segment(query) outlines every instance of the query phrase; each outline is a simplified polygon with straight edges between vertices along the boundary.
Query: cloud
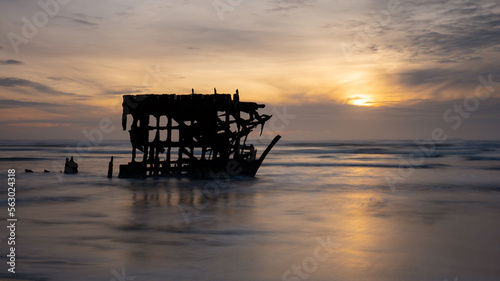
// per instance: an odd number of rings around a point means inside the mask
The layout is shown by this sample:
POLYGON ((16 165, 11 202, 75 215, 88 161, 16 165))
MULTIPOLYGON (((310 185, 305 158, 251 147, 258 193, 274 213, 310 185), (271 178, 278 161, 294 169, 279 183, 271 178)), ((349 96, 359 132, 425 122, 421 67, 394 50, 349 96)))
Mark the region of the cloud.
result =
MULTIPOLYGON (((405 15, 406 19, 399 19, 397 23, 390 23, 385 33, 405 32, 406 36, 397 42, 392 41, 384 46, 395 51, 406 51, 408 58, 416 60, 427 60, 442 63, 455 63, 482 57, 489 51, 500 46, 500 14, 480 3, 449 1, 426 1, 415 3, 405 3, 404 7, 407 11, 405 15)), ((384 41, 379 44, 384 45, 384 41)))
MULTIPOLYGON (((419 120, 434 112, 437 122, 442 122, 442 113, 449 105, 443 104, 441 109, 433 109, 431 104, 419 102, 424 99, 453 102, 472 94, 478 82, 477 76, 492 73, 495 81, 500 81, 498 70, 500 59, 494 56, 500 51, 500 6, 489 0, 438 0, 400 1, 404 11, 392 16, 388 24, 380 28, 374 25, 374 11, 383 20, 387 19, 381 11, 387 10, 388 0, 335 1, 291 0, 247 1, 227 12, 225 21, 220 21, 211 2, 203 5, 194 1, 175 0, 138 2, 130 1, 92 1, 97 5, 73 4, 65 7, 64 11, 28 44, 22 58, 6 55, 1 66, 10 58, 23 59, 30 67, 16 66, 4 67, 0 73, 1 107, 10 107, 12 114, 26 115, 19 107, 40 111, 44 108, 64 113, 64 122, 77 111, 72 123, 83 122, 95 112, 107 115, 105 105, 125 94, 157 92, 189 93, 191 88, 208 94, 214 85, 223 90, 238 88, 249 95, 245 99, 266 103, 275 102, 277 106, 302 104, 297 121, 303 116, 308 117, 301 130, 316 126, 323 132, 331 122, 338 134, 358 127, 348 138, 396 136, 404 138, 418 136, 410 130, 418 125, 419 120), (150 88, 141 88, 148 64, 162 67, 162 80, 150 88), (346 62, 338 43, 345 41, 361 45, 364 51, 351 62, 346 62), (348 105, 330 106, 330 103, 352 102, 367 95, 379 108, 348 105), (373 123, 385 133, 365 134, 373 123), (59 97, 72 101, 53 109, 51 103, 59 103, 59 97), (368 24, 369 41, 359 35, 368 24), (328 105, 324 107, 307 105, 322 102, 328 105), (84 93, 92 97, 73 94, 84 93)), ((1 1, 13 4, 1 27, 5 34, 12 30, 20 34, 22 25, 18 18, 34 14, 18 1, 1 1)), ((425 127, 421 132, 427 137, 432 128, 425 127)), ((0 44, 10 50, 6 36, 0 44)), ((491 99, 481 105, 481 111, 486 108, 491 99)))
POLYGON ((72 22, 79 24, 83 24, 84 25, 96 27, 99 26, 98 24, 90 22, 85 20, 77 19, 72 19, 71 18, 72 22))
MULTIPOLYGON (((401 1, 402 12, 386 16, 374 10, 367 12, 364 21, 348 20, 343 21, 347 25, 347 30, 356 30, 356 36, 361 36, 360 41, 368 43, 356 45, 358 52, 372 55, 381 54, 388 56, 396 54, 400 60, 413 63, 424 63, 453 64, 462 63, 472 60, 488 59, 500 49, 500 5, 494 5, 485 1, 479 1, 473 2, 461 0, 424 0, 420 1, 401 1), (367 16, 375 12, 379 18, 367 16)), ((335 25, 329 24, 328 28, 335 25)))
POLYGON ((471 77, 467 77, 468 73, 458 70, 445 69, 433 68, 428 69, 408 70, 398 74, 399 82, 405 85, 410 86, 417 86, 427 84, 437 84, 445 82, 456 81, 472 80, 471 77))
MULTIPOLYGON (((286 107, 286 113, 296 115, 284 128, 285 133, 289 133, 293 139, 309 139, 318 140, 335 139, 339 140, 360 139, 430 139, 434 128, 442 128, 450 138, 499 139, 500 131, 492 128, 498 128, 498 120, 500 116, 500 99, 491 98, 479 103, 477 110, 469 112, 469 118, 462 118, 462 126, 457 130, 452 129, 453 123, 446 122, 443 118, 443 113, 449 110, 453 110, 455 104, 464 104, 464 99, 449 100, 445 101, 425 100, 417 101, 413 104, 405 106, 389 107, 363 107, 346 104, 335 104, 323 103, 295 105, 286 107)), ((273 114, 274 105, 268 104, 264 110, 266 114, 273 114)), ((265 132, 271 129, 265 127, 265 132)), ((276 108, 282 108, 278 104, 276 108)), ((452 115, 457 116, 458 112, 452 115)))
POLYGON ((57 107, 62 106, 58 104, 39 102, 32 102, 15 100, 1 99, 0 102, 0 108, 10 108, 31 107, 40 107, 44 108, 49 107, 57 107))
POLYGON ((127 85, 117 85, 115 86, 106 88, 101 91, 101 95, 112 96, 119 96, 127 94, 143 94, 149 91, 151 87, 147 86, 127 85))
POLYGON ((58 91, 49 86, 39 83, 24 79, 9 77, 0 77, 0 87, 9 87, 13 88, 26 87, 35 90, 40 93, 45 94, 56 96, 72 96, 74 97, 79 96, 81 97, 85 95, 79 95, 72 93, 58 91))
POLYGON ((89 16, 85 14, 81 13, 76 13, 71 16, 59 16, 59 18, 62 18, 68 20, 73 23, 80 25, 91 27, 97 27, 100 25, 92 21, 101 20, 102 20, 102 17, 97 17, 89 16))
POLYGON ((445 25, 442 25, 438 31, 430 31, 410 36, 410 43, 417 47, 414 52, 414 55, 421 54, 448 58, 455 61, 462 61, 472 56, 470 55, 477 55, 480 51, 490 47, 495 47, 500 44, 500 25, 496 22, 500 19, 500 15, 495 15, 496 20, 485 21, 481 22, 470 18, 469 20, 474 23, 472 26, 464 27, 463 28, 445 25))
POLYGON ((50 76, 45 78, 56 81, 61 81, 66 79, 67 78, 61 77, 50 76))
MULTIPOLYGON (((498 63, 500 59, 496 54, 500 49, 500 5, 493 6, 485 1, 472 2, 460 0, 423 0, 421 1, 405 1, 401 3, 403 10, 400 14, 392 15, 383 28, 375 28, 379 25, 372 24, 366 34, 370 37, 366 44, 358 43, 358 47, 361 52, 360 59, 369 58, 378 59, 382 66, 385 61, 399 65, 390 71, 378 70, 390 85, 401 86, 398 91, 405 92, 406 97, 434 98, 443 99, 456 98, 470 94, 478 83, 478 75, 493 74, 495 81, 499 79, 498 63)), ((352 29, 356 26, 354 22, 349 22, 352 29)))
POLYGON ((75 16, 81 18, 88 18, 96 20, 102 20, 103 18, 104 17, 96 16, 90 16, 86 14, 82 13, 74 13, 75 16))
POLYGON ((311 6, 313 1, 311 0, 271 0, 269 5, 273 6, 268 10, 276 12, 286 12, 291 11, 307 6, 311 6))
POLYGON ((23 122, 12 122, 7 125, 8 126, 15 127, 17 128, 22 127, 27 128, 25 127, 34 128, 40 128, 61 127, 69 127, 73 126, 72 124, 57 122, 49 122, 43 121, 39 122, 38 120, 33 120, 35 121, 23 122))
MULTIPOLYGON (((419 93, 413 97, 426 98, 431 98, 441 100, 445 99, 465 97, 473 95, 477 86, 481 84, 480 76, 487 80, 490 75, 495 82, 500 81, 500 72, 493 66, 484 65, 473 63, 468 63, 461 68, 457 67, 453 68, 441 68, 403 69, 389 79, 390 83, 400 86, 410 93, 419 93)), ((497 96, 498 92, 493 95, 497 96)))
POLYGON ((102 93, 105 95, 115 96, 119 96, 129 94, 141 94, 145 92, 143 90, 133 89, 126 89, 124 90, 108 90, 102 93))
POLYGON ((0 65, 18 65, 23 64, 23 62, 16 60, 10 59, 8 60, 0 60, 0 65))

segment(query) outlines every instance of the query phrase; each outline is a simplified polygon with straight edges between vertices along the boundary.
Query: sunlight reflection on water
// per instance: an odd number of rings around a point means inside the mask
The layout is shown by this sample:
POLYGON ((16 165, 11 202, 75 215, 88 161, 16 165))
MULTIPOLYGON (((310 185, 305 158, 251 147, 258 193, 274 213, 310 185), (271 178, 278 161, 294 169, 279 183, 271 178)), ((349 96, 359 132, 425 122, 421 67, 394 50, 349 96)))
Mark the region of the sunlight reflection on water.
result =
MULTIPOLYGON (((105 157, 86 159, 79 175, 64 175, 62 183, 51 173, 18 174, 18 277, 33 280, 110 280, 123 270, 135 280, 281 280, 284 272, 291 270, 288 280, 434 280, 441 281, 459 276, 459 280, 498 280, 500 273, 497 263, 500 258, 500 194, 498 190, 498 171, 469 167, 467 162, 452 164, 451 156, 439 159, 446 167, 419 170, 393 191, 388 187, 384 177, 388 167, 284 165, 278 163, 318 162, 316 153, 294 154, 290 152, 272 154, 255 179, 234 179, 214 197, 202 195, 209 181, 170 178, 141 180, 107 179, 102 170, 108 164, 105 157), (309 272, 304 269, 311 266, 319 240, 331 238, 335 246, 324 261, 317 261, 317 267, 309 272), (302 275, 292 273, 293 265, 302 268, 302 275)), ((39 170, 52 160, 34 162, 12 162, 19 172, 26 165, 39 170)), ((361 155, 339 154, 323 163, 341 163, 361 155)), ((354 162, 375 162, 373 154, 365 154, 354 162)), ((61 155, 39 151, 36 156, 53 158, 61 155)), ((391 162, 392 157, 384 155, 378 163, 391 162)), ((0 243, 1 253, 7 252, 6 243, 0 243)), ((9 164, 0 161, 2 170, 9 164)))

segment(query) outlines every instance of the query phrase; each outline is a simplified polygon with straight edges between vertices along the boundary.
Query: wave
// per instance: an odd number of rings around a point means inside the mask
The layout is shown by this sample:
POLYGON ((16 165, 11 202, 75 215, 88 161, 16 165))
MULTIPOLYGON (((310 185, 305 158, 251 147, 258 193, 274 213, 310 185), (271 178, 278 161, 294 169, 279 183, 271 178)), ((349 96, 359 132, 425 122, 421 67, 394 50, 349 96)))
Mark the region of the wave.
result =
MULTIPOLYGON (((387 164, 387 162, 398 162, 397 159, 409 159, 412 153, 420 152, 412 156, 420 157, 426 148, 411 140, 385 141, 343 141, 321 142, 295 142, 285 141, 278 143, 269 156, 271 159, 276 158, 290 159, 297 158, 298 160, 306 158, 320 160, 325 159, 339 159, 336 164, 312 163, 293 164, 296 165, 333 166, 369 167, 393 168, 401 166, 396 164, 387 164), (363 162, 354 164, 353 160, 358 160, 363 162)), ((51 160, 64 161, 64 157, 75 156, 87 158, 107 158, 114 156, 118 158, 131 155, 131 148, 128 141, 114 141, 104 142, 97 146, 77 148, 74 141, 26 141, 14 142, 0 141, 0 152, 4 157, 0 158, 0 162, 21 162, 51 160)), ((439 162, 449 164, 457 156, 466 161, 500 161, 500 141, 475 141, 451 140, 431 147, 431 152, 424 155, 426 159, 434 159, 427 162, 439 162)), ((425 163, 415 168, 434 168, 437 164, 429 164, 425 163)), ((258 146, 258 156, 265 148, 258 146)), ((265 160, 264 165, 278 165, 265 160)), ((286 163, 281 165, 292 165, 286 163)))
MULTIPOLYGON (((324 142, 293 142, 281 141, 285 146, 298 147, 321 147, 332 148, 332 147, 357 149, 365 147, 371 148, 394 149, 405 149, 419 148, 423 146, 421 143, 426 143, 422 140, 417 141, 413 140, 385 141, 380 140, 378 141, 346 141, 338 142, 340 141, 324 142)), ((442 143, 435 143, 428 141, 436 150, 442 150, 459 149, 472 150, 470 149, 485 151, 491 151, 500 150, 500 141, 477 141, 455 140, 449 140, 442 143)))
POLYGON ((464 158, 468 161, 500 161, 500 157, 488 156, 469 156, 464 158))
POLYGON ((285 162, 279 162, 267 163, 265 162, 261 165, 266 166, 278 166, 301 167, 362 167, 385 168, 411 168, 428 169, 435 168, 446 167, 449 165, 441 164, 433 164, 411 165, 389 164, 363 163, 320 163, 298 162, 289 163, 285 162))
POLYGON ((499 171, 500 171, 500 166, 493 166, 489 167, 485 167, 482 169, 486 170, 499 171))

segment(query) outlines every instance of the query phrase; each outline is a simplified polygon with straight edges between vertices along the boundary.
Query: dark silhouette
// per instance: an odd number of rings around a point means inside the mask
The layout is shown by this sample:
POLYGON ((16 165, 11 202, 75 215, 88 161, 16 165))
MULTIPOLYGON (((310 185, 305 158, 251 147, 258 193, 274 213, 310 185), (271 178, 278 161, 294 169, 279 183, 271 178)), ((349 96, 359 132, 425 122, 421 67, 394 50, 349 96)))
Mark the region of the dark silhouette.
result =
POLYGON ((34 172, 30 169, 25 169, 25 172, 28 173, 32 173, 34 172))
POLYGON ((67 174, 73 174, 78 173, 78 165, 73 159, 73 157, 71 157, 71 159, 66 158, 64 173, 67 174))
POLYGON ((113 156, 112 156, 108 166, 108 173, 107 177, 110 178, 112 178, 113 168, 113 156))
POLYGON ((230 94, 217 94, 215 87, 214 94, 210 95, 194 94, 194 89, 190 95, 123 95, 123 107, 122 124, 123 130, 127 129, 127 116, 132 115, 132 123, 129 130, 132 147, 132 161, 125 165, 120 165, 119 177, 134 177, 184 175, 199 177, 208 177, 221 176, 221 171, 226 176, 254 176, 267 154, 281 137, 277 135, 260 158, 256 158, 257 151, 254 146, 246 144, 247 137, 254 128, 261 126, 261 135, 264 125, 272 116, 257 113, 259 107, 264 109, 265 105, 252 102, 240 102, 238 89, 232 98, 230 94), (137 151, 142 152, 140 161, 136 161, 137 151))
POLYGON ((45 169, 44 172, 45 173, 50 173, 50 171, 45 169))

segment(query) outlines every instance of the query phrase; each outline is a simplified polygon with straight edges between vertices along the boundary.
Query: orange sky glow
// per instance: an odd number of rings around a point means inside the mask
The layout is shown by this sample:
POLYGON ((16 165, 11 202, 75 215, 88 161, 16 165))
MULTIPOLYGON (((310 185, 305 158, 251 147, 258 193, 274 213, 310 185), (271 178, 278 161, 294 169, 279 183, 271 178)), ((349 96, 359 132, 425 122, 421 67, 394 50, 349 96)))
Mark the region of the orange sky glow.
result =
MULTIPOLYGON (((442 117, 445 112, 475 95, 477 88, 482 85, 489 91, 488 99, 478 99, 471 116, 460 130, 450 130, 450 136, 460 138, 499 138, 499 84, 483 85, 481 81, 500 81, 499 59, 497 55, 500 50, 500 5, 490 1, 376 1, 372 0, 306 1, 245 1, 223 9, 208 1, 171 0, 167 1, 41 1, 54 4, 45 8, 35 1, 22 0, 18 1, 0 1, 0 54, 0 127, 6 139, 81 138, 81 129, 97 127, 101 118, 109 118, 118 123, 121 113, 121 95, 128 94, 164 93, 190 94, 192 87, 198 93, 211 94, 215 86, 219 93, 233 93, 238 88, 242 100, 266 103, 268 112, 286 107, 297 116, 283 131, 293 140, 309 136, 315 139, 348 139, 425 138, 434 127, 449 127, 453 124, 442 117), (46 13, 46 22, 36 16, 46 13), (367 130, 363 128, 385 128, 381 130, 367 130)), ((117 130, 110 139, 127 139, 126 133, 117 130)))

